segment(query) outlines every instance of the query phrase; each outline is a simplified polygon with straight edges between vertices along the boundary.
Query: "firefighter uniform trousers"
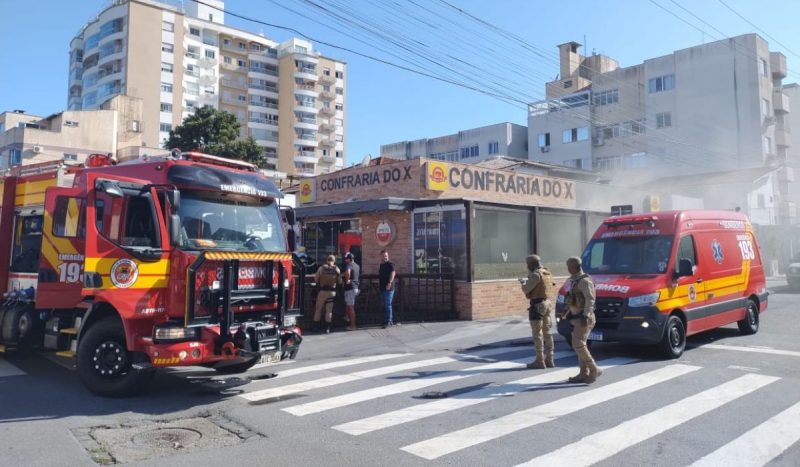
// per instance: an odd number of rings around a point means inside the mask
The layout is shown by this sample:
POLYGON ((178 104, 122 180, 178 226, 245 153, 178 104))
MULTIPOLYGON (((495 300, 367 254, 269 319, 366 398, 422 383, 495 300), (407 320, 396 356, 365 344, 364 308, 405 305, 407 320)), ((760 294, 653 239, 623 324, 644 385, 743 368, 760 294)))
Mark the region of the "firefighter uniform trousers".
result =
POLYGON ((333 302, 336 295, 335 289, 340 277, 340 270, 334 265, 325 264, 318 269, 316 276, 320 290, 317 297, 313 321, 319 323, 323 308, 325 309, 325 321, 329 324, 332 320, 333 302))

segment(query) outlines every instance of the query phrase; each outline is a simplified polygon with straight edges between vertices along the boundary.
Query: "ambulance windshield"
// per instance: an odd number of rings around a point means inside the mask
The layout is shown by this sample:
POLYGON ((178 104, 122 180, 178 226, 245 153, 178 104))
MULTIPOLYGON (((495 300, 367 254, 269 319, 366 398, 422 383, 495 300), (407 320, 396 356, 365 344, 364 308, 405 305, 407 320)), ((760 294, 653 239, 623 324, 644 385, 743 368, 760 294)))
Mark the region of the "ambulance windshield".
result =
POLYGON ((286 246, 284 233, 281 222, 279 209, 274 201, 262 201, 256 198, 238 197, 221 198, 217 197, 207 197, 200 193, 192 192, 182 192, 178 214, 181 220, 181 233, 179 244, 181 248, 192 250, 259 251, 278 252, 286 252, 286 246))
POLYGON ((620 237, 592 240, 584 251, 582 258, 584 270, 590 274, 661 274, 666 273, 671 253, 673 240, 671 236, 633 236, 629 237, 620 237))

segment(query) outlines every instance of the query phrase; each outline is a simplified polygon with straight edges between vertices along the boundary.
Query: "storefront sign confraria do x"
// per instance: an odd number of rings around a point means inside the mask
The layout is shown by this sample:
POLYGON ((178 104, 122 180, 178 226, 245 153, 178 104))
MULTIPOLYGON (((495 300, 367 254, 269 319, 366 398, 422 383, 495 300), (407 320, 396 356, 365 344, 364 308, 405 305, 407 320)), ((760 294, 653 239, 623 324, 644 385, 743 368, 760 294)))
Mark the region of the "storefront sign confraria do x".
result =
POLYGON ((434 193, 447 194, 454 197, 496 200, 499 193, 503 199, 514 204, 537 204, 564 207, 575 207, 575 183, 569 180, 490 169, 472 165, 434 161, 427 161, 420 167, 420 161, 415 161, 365 168, 344 170, 337 173, 303 180, 300 185, 300 203, 331 202, 360 199, 375 198, 374 188, 381 189, 380 197, 430 198, 434 193), (424 180, 420 180, 420 175, 424 175, 424 180))

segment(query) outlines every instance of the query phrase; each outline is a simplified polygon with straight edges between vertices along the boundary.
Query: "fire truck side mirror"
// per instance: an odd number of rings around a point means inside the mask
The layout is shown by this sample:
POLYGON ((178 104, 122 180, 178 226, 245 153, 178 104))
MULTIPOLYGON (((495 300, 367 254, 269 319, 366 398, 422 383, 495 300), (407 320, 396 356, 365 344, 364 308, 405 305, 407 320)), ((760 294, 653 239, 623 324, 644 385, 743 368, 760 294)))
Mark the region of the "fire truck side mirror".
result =
POLYGON ((113 197, 123 197, 124 195, 119 185, 112 181, 100 181, 96 186, 96 188, 105 193, 113 197))
POLYGON ((288 225, 293 226, 294 226, 296 222, 296 218, 294 210, 290 207, 284 207, 283 209, 285 218, 288 225))
POLYGON ((180 244, 181 230, 181 221, 180 216, 176 214, 172 214, 170 217, 170 244, 173 246, 177 246, 180 244))
POLYGON ((296 242, 296 237, 294 229, 290 228, 287 232, 287 236, 289 251, 293 251, 292 252, 296 251, 297 247, 296 242))

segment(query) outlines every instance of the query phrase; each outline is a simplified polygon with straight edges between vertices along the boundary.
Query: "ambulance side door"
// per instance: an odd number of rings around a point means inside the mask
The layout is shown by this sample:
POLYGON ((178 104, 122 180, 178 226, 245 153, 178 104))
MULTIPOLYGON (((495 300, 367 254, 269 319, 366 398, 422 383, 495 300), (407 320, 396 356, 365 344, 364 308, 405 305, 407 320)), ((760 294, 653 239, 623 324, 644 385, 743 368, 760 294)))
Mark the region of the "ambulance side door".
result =
POLYGON ((686 313, 688 320, 687 333, 691 327, 691 316, 694 310, 702 307, 705 303, 705 287, 703 274, 704 266, 697 252, 695 236, 692 234, 687 234, 680 237, 676 255, 675 266, 677 271, 681 260, 688 260, 692 266, 692 274, 678 278, 677 285, 680 291, 685 290, 685 304, 683 308, 686 313))

